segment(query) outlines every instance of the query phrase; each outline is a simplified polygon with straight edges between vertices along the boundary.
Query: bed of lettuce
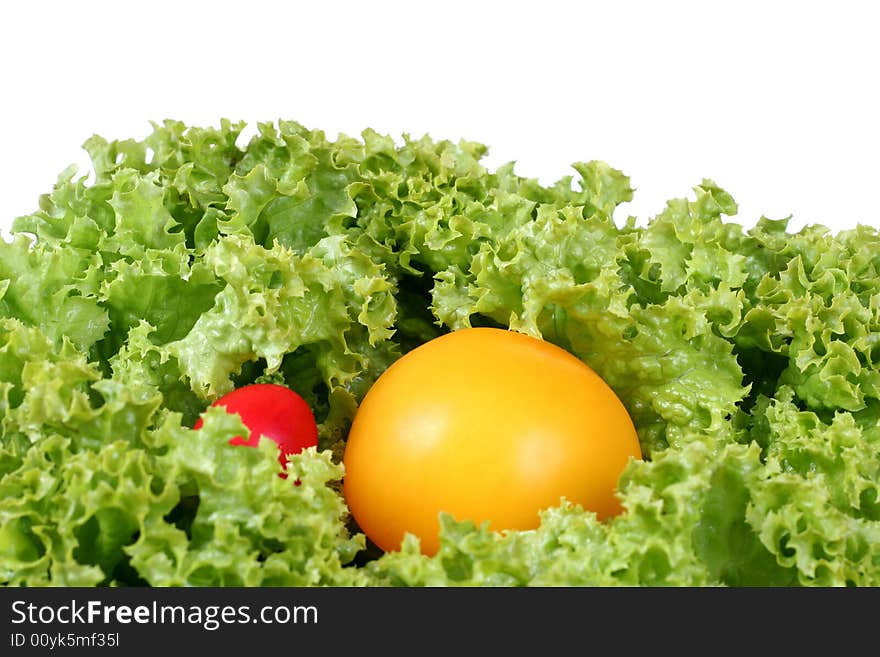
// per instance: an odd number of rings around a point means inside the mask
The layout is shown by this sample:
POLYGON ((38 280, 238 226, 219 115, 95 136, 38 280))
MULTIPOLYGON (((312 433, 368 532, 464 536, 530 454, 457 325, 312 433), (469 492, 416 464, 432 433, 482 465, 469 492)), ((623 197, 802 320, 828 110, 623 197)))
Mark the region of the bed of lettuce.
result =
POLYGON ((293 122, 267 123, 244 145, 242 122, 202 128, 167 120, 142 141, 87 140, 93 177, 66 170, 33 214, 15 219, 10 242, 0 240, 0 583, 7 585, 337 585, 822 585, 880 586, 880 233, 867 225, 834 234, 820 225, 789 232, 786 221, 762 219, 749 231, 731 219, 737 206, 729 194, 708 179, 644 224, 616 224, 611 215, 634 194, 627 176, 599 161, 573 165, 577 174, 548 187, 515 174, 513 164, 487 170, 482 144, 405 138, 400 143, 372 131, 333 140, 293 122), (340 490, 345 435, 358 401, 380 373, 404 352, 443 332, 478 325, 509 327, 561 345, 595 368, 621 397, 635 422, 646 459, 629 465, 619 483, 625 512, 608 523, 565 501, 544 513, 539 529, 501 534, 444 515, 442 546, 436 557, 423 557, 411 536, 399 552, 380 554, 353 525, 340 490), (253 380, 285 383, 309 400, 319 422, 321 443, 289 464, 300 486, 278 477, 274 442, 253 450, 228 446, 226 438, 244 430, 238 417, 208 409, 202 431, 188 428, 217 396, 253 380))

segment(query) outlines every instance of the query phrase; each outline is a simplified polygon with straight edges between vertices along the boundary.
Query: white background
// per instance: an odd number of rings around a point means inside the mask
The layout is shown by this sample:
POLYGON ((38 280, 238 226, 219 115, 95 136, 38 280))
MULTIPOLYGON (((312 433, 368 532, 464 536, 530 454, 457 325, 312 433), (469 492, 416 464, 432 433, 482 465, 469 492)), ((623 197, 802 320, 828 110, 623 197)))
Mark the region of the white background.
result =
POLYGON ((880 226, 880 105, 877 94, 880 58, 880 22, 870 2, 585 2, 350 2, 107 2, 30 2, 2 2, 0 30, 0 230, 6 230, 13 217, 36 209, 39 194, 49 191, 59 172, 71 162, 89 170, 81 143, 95 132, 109 139, 147 136, 151 120, 174 118, 197 124, 216 124, 222 116, 250 122, 288 118, 327 132, 357 134, 367 126, 399 138, 402 133, 479 141, 490 146, 489 167, 516 159, 518 173, 549 183, 571 172, 570 163, 600 158, 629 174, 637 190, 634 201, 619 208, 618 220, 632 213, 642 221, 662 210, 667 198, 685 196, 705 177, 712 178, 740 202, 737 220, 749 226, 763 214, 776 219, 793 214, 792 227, 818 222, 837 230, 863 223, 880 226))

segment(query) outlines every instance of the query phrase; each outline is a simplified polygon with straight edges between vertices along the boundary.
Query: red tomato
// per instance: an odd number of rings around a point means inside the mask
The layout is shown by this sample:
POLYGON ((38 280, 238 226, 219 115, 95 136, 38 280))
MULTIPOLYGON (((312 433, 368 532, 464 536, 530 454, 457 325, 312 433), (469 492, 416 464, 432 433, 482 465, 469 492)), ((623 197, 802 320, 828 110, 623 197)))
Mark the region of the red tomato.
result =
MULTIPOLYGON (((257 446, 261 435, 271 439, 277 443, 280 449, 279 460, 283 467, 287 462, 287 455, 298 453, 308 447, 317 445, 318 437, 317 427, 310 407, 298 394, 286 387, 274 384, 250 384, 237 389, 216 400, 212 405, 225 407, 228 412, 238 414, 251 432, 246 440, 240 436, 233 437, 229 442, 234 445, 257 446)), ((193 427, 198 430, 203 424, 201 417, 193 427)))

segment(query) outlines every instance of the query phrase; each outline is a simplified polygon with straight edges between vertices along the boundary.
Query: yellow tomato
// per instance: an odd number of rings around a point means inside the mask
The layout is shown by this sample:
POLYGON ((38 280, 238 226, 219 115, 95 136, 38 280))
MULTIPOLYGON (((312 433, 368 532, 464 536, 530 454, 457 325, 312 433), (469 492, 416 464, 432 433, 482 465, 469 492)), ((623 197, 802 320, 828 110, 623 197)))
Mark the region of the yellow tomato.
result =
POLYGON ((439 544, 438 512, 447 511, 459 520, 488 521, 492 530, 529 529, 539 525, 539 511, 559 504, 562 496, 605 518, 622 511, 615 494, 618 476, 631 458, 642 458, 637 435, 627 411, 608 385, 588 366, 568 352, 552 344, 515 332, 490 327, 458 330, 425 343, 396 361, 370 388, 354 418, 344 456, 344 492, 352 514, 364 533, 384 551, 397 550, 406 531, 418 536, 424 553, 433 555, 439 544))

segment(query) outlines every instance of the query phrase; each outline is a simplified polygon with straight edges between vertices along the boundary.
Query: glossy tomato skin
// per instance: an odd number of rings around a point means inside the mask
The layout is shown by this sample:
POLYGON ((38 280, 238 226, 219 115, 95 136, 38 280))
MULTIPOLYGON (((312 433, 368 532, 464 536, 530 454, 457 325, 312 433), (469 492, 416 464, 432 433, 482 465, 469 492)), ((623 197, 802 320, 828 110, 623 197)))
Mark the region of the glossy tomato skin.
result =
POLYGON ((618 477, 631 458, 642 458, 637 435, 629 415, 613 391, 592 369, 567 351, 544 341, 501 328, 463 329, 429 341, 400 358, 372 386, 356 412, 344 455, 344 492, 352 514, 364 533, 383 550, 397 550, 405 531, 418 535, 424 553, 435 554, 439 543, 438 513, 444 510, 460 520, 489 521, 491 530, 530 529, 539 525, 539 511, 559 504, 562 496, 606 518, 622 511, 615 494, 618 477))
MULTIPOLYGON (((250 430, 250 435, 246 438, 238 435, 229 440, 230 444, 254 446, 258 445, 260 436, 264 435, 277 443, 280 449, 279 460, 283 467, 287 462, 287 455, 298 453, 308 447, 317 445, 318 439, 317 427, 312 411, 304 399, 295 392, 284 386, 273 384, 250 384, 234 390, 216 400, 212 405, 225 407, 227 412, 239 414, 243 422, 250 430)), ((201 428, 202 424, 201 417, 195 425, 195 429, 201 428)))

